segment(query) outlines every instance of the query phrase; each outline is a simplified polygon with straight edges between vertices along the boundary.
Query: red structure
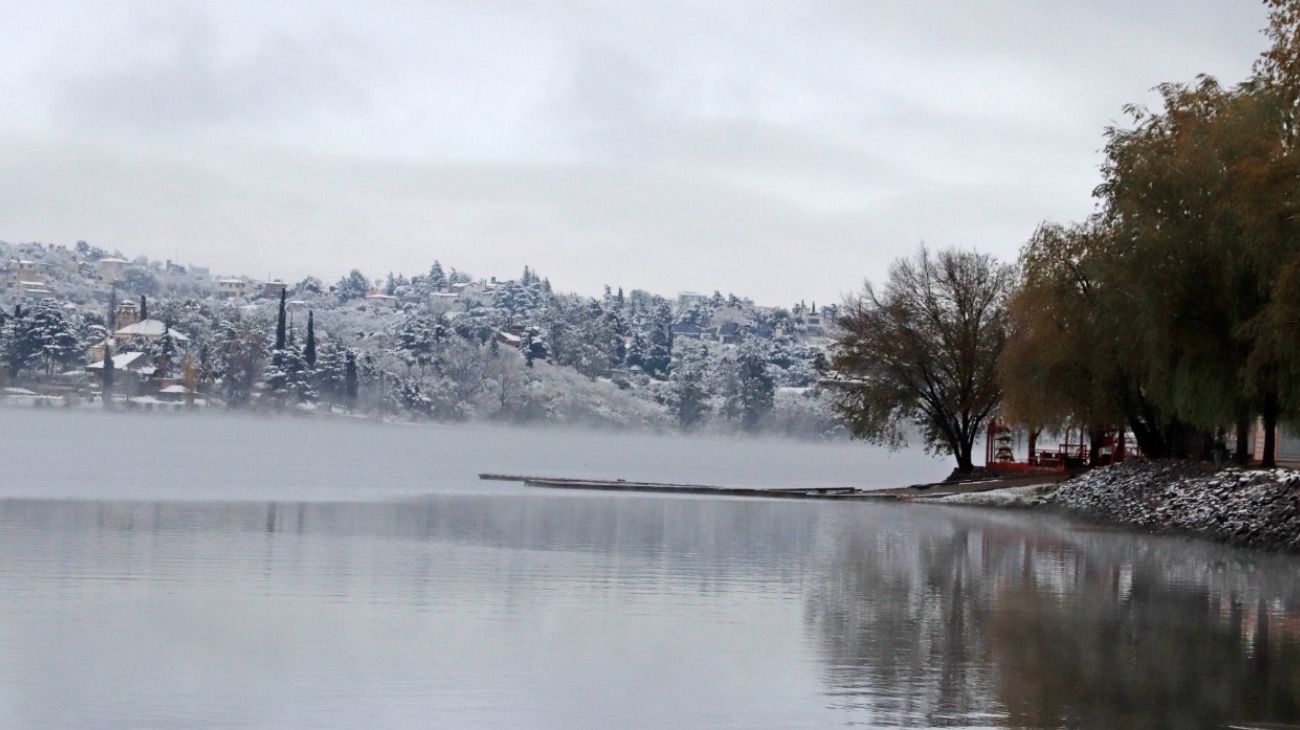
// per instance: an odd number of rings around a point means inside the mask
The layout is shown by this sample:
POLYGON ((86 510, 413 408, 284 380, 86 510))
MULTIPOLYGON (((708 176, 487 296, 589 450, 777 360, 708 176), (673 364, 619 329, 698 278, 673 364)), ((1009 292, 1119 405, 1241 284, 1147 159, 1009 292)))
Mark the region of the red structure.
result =
POLYGON ((1135 454, 1123 429, 1110 429, 1091 433, 1081 428, 1067 428, 1062 435, 1063 440, 1054 446, 1040 448, 1037 442, 1038 433, 1028 432, 1024 458, 1016 458, 1015 430, 1009 424, 993 421, 989 423, 986 437, 986 467, 997 471, 1051 472, 1102 466, 1122 461, 1135 454))

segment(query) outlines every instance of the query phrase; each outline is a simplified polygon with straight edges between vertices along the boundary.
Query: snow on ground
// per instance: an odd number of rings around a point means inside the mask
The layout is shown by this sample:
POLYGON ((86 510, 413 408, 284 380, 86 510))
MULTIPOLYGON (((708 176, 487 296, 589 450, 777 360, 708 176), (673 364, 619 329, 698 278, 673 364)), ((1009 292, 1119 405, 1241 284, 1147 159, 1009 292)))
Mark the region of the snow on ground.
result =
POLYGON ((1055 484, 1033 485, 1003 488, 984 491, 953 494, 935 498, 923 498, 916 501, 939 502, 937 503, 998 507, 1029 507, 1038 504, 1043 496, 1055 488, 1055 484))

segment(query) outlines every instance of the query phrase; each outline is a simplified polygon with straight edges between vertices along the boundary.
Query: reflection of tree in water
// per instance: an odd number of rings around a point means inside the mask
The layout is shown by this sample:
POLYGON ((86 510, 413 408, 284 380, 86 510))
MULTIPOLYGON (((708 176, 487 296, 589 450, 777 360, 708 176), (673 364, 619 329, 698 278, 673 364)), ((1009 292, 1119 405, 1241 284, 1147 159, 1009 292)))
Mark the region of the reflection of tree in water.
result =
POLYGON ((967 587, 966 533, 919 535, 849 532, 832 559, 826 585, 809 596, 808 617, 823 643, 832 691, 845 706, 869 710, 882 723, 938 726, 968 724, 970 714, 991 710, 989 678, 978 657, 985 653, 982 622, 971 613, 978 610, 967 587))
POLYGON ((807 615, 826 662, 826 677, 838 704, 871 712, 877 723, 911 726, 1006 725, 1017 727, 1220 727, 1226 722, 1300 722, 1300 598, 1285 561, 1269 563, 1273 594, 1241 589, 1230 570, 1241 566, 1217 564, 1233 554, 1217 547, 1108 534, 1091 542, 984 525, 933 521, 908 532, 843 531, 847 538, 832 550, 823 583, 807 593, 807 615), (1196 561, 1201 560, 1199 581, 1187 581, 1196 561))

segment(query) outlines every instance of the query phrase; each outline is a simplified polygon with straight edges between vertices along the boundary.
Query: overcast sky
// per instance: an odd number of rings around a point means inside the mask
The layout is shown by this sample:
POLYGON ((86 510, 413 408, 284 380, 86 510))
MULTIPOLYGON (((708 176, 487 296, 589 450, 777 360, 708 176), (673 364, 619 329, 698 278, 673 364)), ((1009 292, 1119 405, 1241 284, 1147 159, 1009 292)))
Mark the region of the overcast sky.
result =
POLYGON ((673 294, 680 290, 735 291, 767 304, 836 300, 920 245, 966 246, 1012 258, 1040 220, 1078 220, 1091 212, 1104 126, 1120 119, 1123 103, 1148 100, 1154 83, 1208 73, 1235 83, 1264 45, 1265 10, 1257 0, 954 1, 736 2, 234 2, 15 2, 0 28, 0 240, 72 243, 79 239, 126 253, 209 265, 217 272, 296 279, 310 272, 331 279, 356 266, 371 276, 425 271, 434 258, 481 276, 514 276, 529 263, 563 289, 595 294, 603 283, 673 294))

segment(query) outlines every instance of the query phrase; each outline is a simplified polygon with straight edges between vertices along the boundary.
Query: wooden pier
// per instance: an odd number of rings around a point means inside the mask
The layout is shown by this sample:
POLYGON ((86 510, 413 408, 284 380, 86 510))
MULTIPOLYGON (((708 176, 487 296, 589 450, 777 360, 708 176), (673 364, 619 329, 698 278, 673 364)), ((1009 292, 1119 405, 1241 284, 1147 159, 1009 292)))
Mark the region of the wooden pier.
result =
POLYGON ((870 492, 848 487, 770 488, 737 487, 697 484, 647 482, 643 481, 583 479, 485 473, 478 476, 483 480, 508 481, 521 483, 527 486, 544 488, 651 493, 664 493, 744 497, 788 498, 818 498, 825 499, 869 495, 870 492))
POLYGON ((850 487, 809 487, 787 488, 732 487, 715 485, 649 482, 643 481, 584 479, 490 473, 483 473, 478 476, 482 480, 517 482, 529 487, 598 491, 792 499, 853 500, 884 499, 907 500, 919 497, 937 497, 951 494, 977 492, 1016 486, 1024 486, 1032 482, 1056 481, 1042 478, 994 479, 975 482, 918 484, 906 487, 868 490, 850 487))

